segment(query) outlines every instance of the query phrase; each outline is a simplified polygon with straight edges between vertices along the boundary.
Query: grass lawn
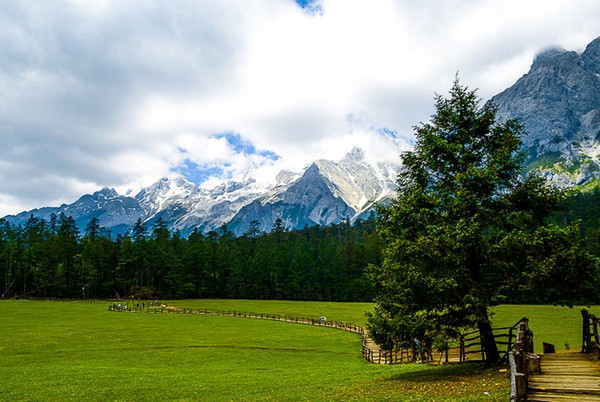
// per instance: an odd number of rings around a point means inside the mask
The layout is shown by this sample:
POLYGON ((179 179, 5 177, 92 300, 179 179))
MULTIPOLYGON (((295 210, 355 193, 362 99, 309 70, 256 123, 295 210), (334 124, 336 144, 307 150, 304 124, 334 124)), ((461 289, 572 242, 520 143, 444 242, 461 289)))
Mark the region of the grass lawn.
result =
POLYGON ((592 313, 600 315, 600 309, 596 306, 589 307, 583 306, 570 308, 561 306, 529 305, 502 305, 495 308, 495 314, 492 316, 493 326, 498 327, 509 326, 513 325, 519 320, 524 317, 529 319, 529 325, 534 334, 534 339, 535 343, 534 348, 536 353, 543 353, 542 342, 553 344, 557 351, 572 350, 580 351, 582 346, 582 320, 581 309, 585 308, 592 313))
MULTIPOLYGON (((582 338, 582 324, 581 309, 586 308, 591 312, 600 315, 600 310, 596 307, 583 306, 570 308, 562 306, 534 305, 500 305, 495 308, 492 317, 493 327, 507 327, 515 324, 524 317, 529 318, 530 326, 534 333, 535 349, 538 354, 542 352, 542 342, 554 344, 557 351, 569 349, 581 351, 582 338)), ((312 318, 317 319, 322 315, 326 315, 328 320, 355 323, 364 327, 366 323, 365 311, 372 311, 373 304, 369 303, 302 302, 290 301, 222 300, 203 299, 199 300, 171 301, 166 303, 180 307, 195 308, 232 310, 246 312, 269 313, 312 318)))
MULTIPOLYGON (((412 364, 388 366, 369 364, 360 357, 360 336, 333 329, 245 318, 167 314, 114 313, 108 311, 108 303, 17 301, 1 301, 0 306, 0 356, 0 401, 158 401, 162 400, 257 401, 305 400, 310 401, 349 400, 444 401, 475 401, 506 400, 508 396, 508 378, 496 369, 484 370, 477 364, 434 366, 412 364)), ((183 307, 235 310, 313 317, 325 315, 331 320, 364 323, 364 311, 371 308, 371 304, 226 300, 187 300, 170 303, 183 307)), ((566 310, 550 307, 528 308, 532 314, 522 314, 521 306, 499 306, 494 321, 513 323, 524 315, 529 315, 535 333, 548 333, 547 328, 554 328, 558 317, 579 315, 579 309, 566 310), (536 319, 543 319, 537 331, 536 319)), ((561 342, 570 341, 573 348, 581 342, 565 332, 547 337, 559 347, 561 342)), ((568 318, 578 333, 582 321, 568 318)))

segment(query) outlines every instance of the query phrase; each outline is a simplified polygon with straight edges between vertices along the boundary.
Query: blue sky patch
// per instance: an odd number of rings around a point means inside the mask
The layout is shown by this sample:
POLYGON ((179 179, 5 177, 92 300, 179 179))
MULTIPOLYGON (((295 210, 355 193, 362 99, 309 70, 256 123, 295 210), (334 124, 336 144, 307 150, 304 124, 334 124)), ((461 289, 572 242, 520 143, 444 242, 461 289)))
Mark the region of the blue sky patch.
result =
POLYGON ((383 127, 378 130, 380 134, 381 134, 390 138, 394 139, 398 139, 399 137, 398 132, 395 130, 391 130, 387 128, 383 127))
POLYGON ((303 9, 307 12, 311 14, 318 14, 322 13, 322 8, 319 0, 295 0, 296 3, 303 9))
POLYGON ((273 161, 281 159, 278 155, 272 151, 266 150, 257 150, 252 142, 244 138, 239 134, 231 132, 222 133, 213 135, 212 137, 218 139, 225 139, 227 142, 229 147, 237 153, 248 155, 257 155, 273 161))
POLYGON ((199 185, 207 180, 211 177, 222 177, 225 173, 224 168, 213 164, 200 165, 186 158, 177 168, 173 168, 172 170, 181 174, 187 179, 195 184, 199 185))
MULTIPOLYGON (((226 162, 198 163, 190 159, 186 149, 178 146, 178 150, 185 159, 178 166, 171 169, 171 171, 180 173, 187 179, 196 184, 199 185, 213 177, 223 180, 231 180, 234 169, 230 162, 226 162)), ((268 164, 281 158, 274 151, 265 150, 258 150, 251 141, 247 140, 239 134, 232 132, 226 132, 212 135, 211 138, 226 141, 227 145, 235 154, 242 155, 246 157, 253 156, 254 163, 259 165, 268 164)))

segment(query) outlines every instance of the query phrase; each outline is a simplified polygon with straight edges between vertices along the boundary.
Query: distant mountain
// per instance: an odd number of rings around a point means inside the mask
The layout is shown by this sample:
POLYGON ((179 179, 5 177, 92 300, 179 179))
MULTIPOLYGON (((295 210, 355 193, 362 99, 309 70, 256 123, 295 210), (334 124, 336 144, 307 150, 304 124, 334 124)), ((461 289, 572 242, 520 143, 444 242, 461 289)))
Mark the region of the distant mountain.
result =
POLYGON ((541 173, 554 183, 560 185, 579 185, 588 183, 600 177, 600 37, 588 45, 582 54, 561 49, 551 49, 537 55, 529 71, 512 86, 490 100, 499 107, 499 119, 519 118, 528 133, 524 140, 524 149, 528 155, 527 168, 541 173))
POLYGON ((28 220, 31 215, 49 221, 53 213, 58 216, 63 213, 74 218, 80 230, 83 230, 92 218, 98 218, 104 227, 110 228, 114 233, 123 233, 133 226, 137 220, 145 215, 143 208, 135 198, 120 195, 113 189, 105 188, 90 195, 84 195, 72 204, 64 204, 58 207, 46 207, 29 211, 23 212, 15 216, 10 216, 4 217, 10 222, 14 224, 23 224, 28 220))
POLYGON ((374 165, 368 162, 363 151, 359 148, 355 148, 339 162, 320 160, 311 164, 299 178, 276 188, 243 207, 231 220, 228 225, 235 233, 245 233, 251 221, 258 221, 260 230, 269 231, 275 219, 280 218, 287 228, 301 228, 305 226, 326 225, 339 222, 347 217, 353 220, 373 209, 376 203, 391 197, 395 190, 398 166, 382 164, 374 165))
POLYGON ((101 224, 117 234, 127 232, 139 218, 150 226, 160 218, 169 223, 170 230, 179 230, 185 237, 195 229, 208 232, 225 225, 238 236, 247 231, 253 221, 258 222, 258 229, 269 232, 279 217, 287 229, 299 229, 308 226, 336 223, 346 218, 353 220, 367 214, 377 202, 387 199, 395 192, 398 166, 370 163, 361 149, 355 148, 340 161, 319 160, 311 164, 302 172, 283 171, 279 174, 277 185, 267 188, 258 186, 253 179, 243 183, 233 182, 226 183, 209 190, 202 189, 179 175, 161 179, 152 185, 143 189, 134 197, 119 195, 115 190, 105 188, 91 195, 85 195, 72 204, 36 209, 5 218, 13 224, 24 224, 31 215, 49 220, 52 214, 58 215, 64 213, 73 217, 82 231, 92 217, 98 218, 101 224))

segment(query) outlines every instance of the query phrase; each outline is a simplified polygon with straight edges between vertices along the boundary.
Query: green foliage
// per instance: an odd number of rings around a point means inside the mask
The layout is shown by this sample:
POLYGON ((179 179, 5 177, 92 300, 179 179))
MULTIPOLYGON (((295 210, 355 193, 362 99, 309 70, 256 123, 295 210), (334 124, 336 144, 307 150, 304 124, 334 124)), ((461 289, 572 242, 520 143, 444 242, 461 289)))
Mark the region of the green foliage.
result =
POLYGON ((565 221, 578 223, 580 228, 580 233, 577 233, 587 251, 600 258, 600 186, 599 188, 600 181, 596 181, 595 183, 591 183, 579 191, 573 193, 568 200, 569 209, 565 212, 556 216, 556 221, 565 221))
POLYGON ((597 172, 600 168, 590 157, 582 156, 580 158, 570 161, 565 161, 562 155, 558 152, 548 152, 527 163, 527 171, 550 171, 569 176, 576 180, 576 176, 580 174, 584 169, 588 173, 597 172))
POLYGON ((554 167, 558 163, 562 161, 560 152, 548 152, 538 157, 527 165, 527 171, 539 169, 550 169, 554 167))
POLYGON ((436 97, 436 112, 429 122, 416 127, 416 143, 413 151, 402 154, 404 170, 399 174, 397 198, 389 206, 380 208, 379 230, 387 245, 383 253, 384 259, 382 265, 370 265, 370 275, 379 288, 374 313, 369 318, 369 333, 385 332, 383 339, 388 342, 407 341, 416 337, 428 343, 437 337, 455 336, 459 330, 479 326, 489 363, 494 363, 498 356, 494 341, 490 335, 489 308, 511 297, 535 295, 537 302, 573 300, 577 297, 597 297, 589 291, 594 288, 597 275, 595 261, 577 245, 576 228, 549 224, 550 215, 561 208, 566 195, 556 188, 548 187, 540 177, 532 176, 522 179, 521 174, 524 155, 519 152, 523 128, 514 120, 496 123, 496 108, 489 103, 480 109, 476 93, 461 85, 456 80, 447 99, 440 96, 436 97))
POLYGON ((381 239, 376 231, 374 218, 351 225, 349 221, 326 227, 317 226, 294 232, 286 231, 281 220, 275 221, 271 233, 260 233, 253 224, 247 234, 237 238, 224 226, 206 235, 194 230, 186 240, 177 233, 169 233, 165 220, 159 219, 148 229, 139 219, 128 235, 114 237, 94 218, 87 224, 82 237, 71 216, 60 215, 49 222, 32 216, 23 227, 15 227, 0 218, 0 289, 5 297, 24 296, 51 298, 100 298, 104 297, 173 298, 187 297, 359 301, 371 301, 374 287, 364 274, 367 265, 381 261, 381 239))

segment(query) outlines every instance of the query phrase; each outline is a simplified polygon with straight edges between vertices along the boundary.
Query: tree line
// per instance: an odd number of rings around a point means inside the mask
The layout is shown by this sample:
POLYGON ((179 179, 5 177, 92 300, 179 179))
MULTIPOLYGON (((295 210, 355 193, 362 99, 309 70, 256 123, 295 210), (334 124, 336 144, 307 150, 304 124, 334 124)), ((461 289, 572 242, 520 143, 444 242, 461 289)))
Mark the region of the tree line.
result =
POLYGON ((93 217, 81 233, 72 216, 61 214, 45 220, 32 215, 24 225, 14 225, 0 218, 0 289, 3 297, 80 298, 233 298, 348 301, 371 301, 374 295, 373 285, 363 273, 368 264, 380 264, 382 244, 375 227, 375 217, 350 223, 349 219, 330 226, 316 226, 297 231, 288 231, 280 219, 275 220, 271 232, 260 232, 258 222, 253 222, 245 235, 236 238, 226 226, 205 234, 195 230, 185 239, 178 232, 170 233, 166 221, 159 219, 149 227, 138 221, 128 234, 114 236, 93 217))
MULTIPOLYGON (((102 226, 97 218, 92 218, 82 233, 72 217, 62 214, 46 220, 31 216, 24 225, 14 225, 0 218, 0 291, 3 297, 94 298, 133 297, 140 298, 222 298, 371 301, 375 294, 375 286, 365 273, 370 265, 379 266, 382 261, 383 240, 377 231, 375 216, 350 224, 349 220, 329 226, 317 226, 298 231, 288 231, 280 220, 275 221, 269 233, 259 231, 258 222, 254 222, 243 236, 235 237, 225 226, 206 234, 194 230, 188 238, 169 232, 166 222, 160 219, 149 227, 140 221, 127 234, 114 237, 110 231, 102 226)), ((556 220, 581 221, 581 244, 593 255, 600 256, 598 236, 600 190, 571 196, 568 210, 556 216, 556 220)), ((509 302, 535 303, 554 302, 548 298, 548 285, 520 292, 514 286, 509 302)))
MULTIPOLYGON (((140 298, 231 298, 353 301, 372 301, 375 294, 374 281, 366 273, 369 266, 381 266, 384 244, 374 216, 350 224, 349 220, 329 226, 317 226, 289 232, 278 219, 269 233, 260 232, 258 222, 254 222, 243 236, 236 237, 225 226, 206 234, 194 230, 188 238, 169 232, 166 222, 160 219, 148 227, 139 220, 127 234, 114 236, 93 217, 82 232, 72 217, 62 214, 46 220, 31 216, 24 225, 14 225, 0 218, 0 290, 2 297, 93 298, 135 297, 140 298)), ((572 195, 568 203, 569 209, 553 216, 555 221, 580 222, 581 231, 571 235, 581 237, 581 243, 591 255, 599 256, 600 190, 572 195)), ((536 286, 512 286, 506 302, 525 303, 553 303, 553 287, 540 283, 536 286)))

